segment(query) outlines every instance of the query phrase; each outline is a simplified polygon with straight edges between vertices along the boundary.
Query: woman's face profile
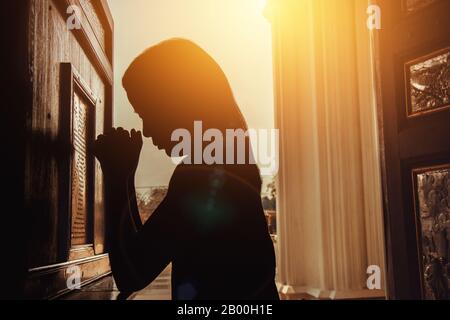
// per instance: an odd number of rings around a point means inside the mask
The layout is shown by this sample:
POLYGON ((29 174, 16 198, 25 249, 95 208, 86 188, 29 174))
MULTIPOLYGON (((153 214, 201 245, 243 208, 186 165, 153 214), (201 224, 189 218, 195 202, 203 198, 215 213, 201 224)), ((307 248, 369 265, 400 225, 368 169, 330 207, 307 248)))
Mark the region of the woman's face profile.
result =
POLYGON ((178 129, 183 129, 194 135, 194 122, 201 121, 203 130, 207 128, 222 130, 229 128, 246 128, 245 121, 242 117, 225 74, 215 60, 202 49, 190 41, 179 39, 174 39, 162 43, 150 48, 135 59, 125 73, 122 82, 132 106, 143 122, 143 137, 152 138, 154 145, 160 150, 164 149, 169 156, 174 148, 179 145, 181 141, 171 141, 172 133, 178 129))
POLYGON ((148 102, 148 105, 139 104, 130 98, 135 111, 142 120, 142 133, 144 137, 151 138, 154 145, 156 147, 160 150, 165 150, 166 154, 170 156, 173 143, 171 140, 171 134, 173 125, 170 118, 162 108, 158 109, 152 102, 148 102))

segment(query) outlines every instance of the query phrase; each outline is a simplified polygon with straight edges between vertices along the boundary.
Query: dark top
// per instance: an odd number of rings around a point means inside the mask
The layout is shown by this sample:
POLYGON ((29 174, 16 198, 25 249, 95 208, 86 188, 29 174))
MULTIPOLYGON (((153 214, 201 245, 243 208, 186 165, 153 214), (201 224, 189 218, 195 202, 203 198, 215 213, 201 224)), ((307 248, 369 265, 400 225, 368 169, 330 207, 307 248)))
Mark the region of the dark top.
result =
POLYGON ((279 299, 275 284, 275 257, 273 244, 269 234, 260 198, 261 180, 257 165, 217 165, 213 166, 193 165, 178 165, 170 182, 167 196, 144 226, 138 242, 142 244, 143 248, 136 248, 137 252, 148 252, 147 258, 135 263, 140 274, 155 274, 155 268, 161 271, 172 261, 172 297, 177 300, 204 299, 279 299))

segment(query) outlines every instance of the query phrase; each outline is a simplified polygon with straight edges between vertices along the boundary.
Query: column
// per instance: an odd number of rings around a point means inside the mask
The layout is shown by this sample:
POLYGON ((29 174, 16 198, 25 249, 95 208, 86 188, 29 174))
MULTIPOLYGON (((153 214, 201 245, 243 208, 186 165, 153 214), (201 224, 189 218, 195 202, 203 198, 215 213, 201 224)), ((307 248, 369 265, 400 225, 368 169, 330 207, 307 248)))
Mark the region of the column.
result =
POLYGON ((274 65, 277 126, 280 130, 280 169, 278 177, 278 272, 281 292, 293 296, 311 296, 319 298, 359 298, 384 296, 383 290, 374 291, 366 289, 367 267, 374 264, 381 267, 383 277, 384 267, 382 215, 375 90, 371 52, 370 33, 366 26, 368 0, 274 0, 269 2, 266 13, 273 26, 274 65))

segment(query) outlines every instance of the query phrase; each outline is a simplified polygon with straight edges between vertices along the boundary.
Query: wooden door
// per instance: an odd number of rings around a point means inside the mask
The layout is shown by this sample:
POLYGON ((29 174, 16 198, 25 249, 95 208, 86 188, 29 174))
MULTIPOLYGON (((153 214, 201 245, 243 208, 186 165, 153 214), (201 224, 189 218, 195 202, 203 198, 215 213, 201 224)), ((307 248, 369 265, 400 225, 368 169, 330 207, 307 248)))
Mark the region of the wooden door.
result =
POLYGON ((28 249, 27 256, 28 273, 25 283, 25 296, 33 298, 52 298, 70 292, 67 280, 75 273, 82 286, 110 273, 109 259, 105 246, 105 223, 103 181, 100 165, 94 158, 90 149, 95 137, 112 126, 113 102, 113 21, 106 0, 26 0, 21 8, 26 18, 22 22, 26 27, 24 31, 26 70, 32 96, 25 108, 26 139, 24 161, 24 200, 30 227, 27 236, 28 249), (79 24, 68 24, 71 18, 78 19, 79 24))
POLYGON ((387 276, 389 297, 397 299, 447 299, 449 294, 448 286, 450 275, 450 67, 450 0, 380 0, 382 19, 382 30, 377 31, 377 45, 380 97, 380 129, 384 185, 385 225, 387 253, 387 276))

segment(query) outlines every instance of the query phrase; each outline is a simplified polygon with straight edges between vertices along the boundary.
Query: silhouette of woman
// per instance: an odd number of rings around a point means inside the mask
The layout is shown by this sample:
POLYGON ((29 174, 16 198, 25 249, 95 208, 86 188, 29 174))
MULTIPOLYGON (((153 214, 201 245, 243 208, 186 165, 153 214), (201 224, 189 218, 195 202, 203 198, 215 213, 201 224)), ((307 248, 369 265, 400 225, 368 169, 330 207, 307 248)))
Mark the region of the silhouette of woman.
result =
MULTIPOLYGON (((251 153, 245 152, 245 161, 238 162, 238 156, 243 154, 238 144, 223 143, 224 158, 234 161, 216 161, 194 160, 198 147, 194 145, 183 152, 184 160, 176 169, 171 179, 167 196, 146 223, 142 225, 137 208, 134 181, 142 144, 142 134, 134 130, 129 133, 120 127, 98 137, 94 147, 94 153, 101 163, 105 178, 106 215, 108 228, 107 237, 113 274, 119 289, 123 292, 137 291, 147 286, 172 262, 172 298, 179 300, 204 299, 259 299, 266 300, 279 299, 275 283, 275 258, 273 245, 268 232, 260 197, 261 181, 259 170, 251 161, 251 153)), ((143 121, 143 135, 152 139, 154 144, 170 156, 173 149, 179 141, 172 141, 172 131, 185 127, 194 137, 194 121, 201 121, 204 130, 215 129, 225 137, 227 130, 247 130, 246 123, 236 103, 225 75, 217 63, 202 49, 188 40, 172 39, 150 48, 135 59, 124 75, 123 84, 132 105, 143 121)), ((249 139, 245 137, 244 150, 251 150, 249 139)))

